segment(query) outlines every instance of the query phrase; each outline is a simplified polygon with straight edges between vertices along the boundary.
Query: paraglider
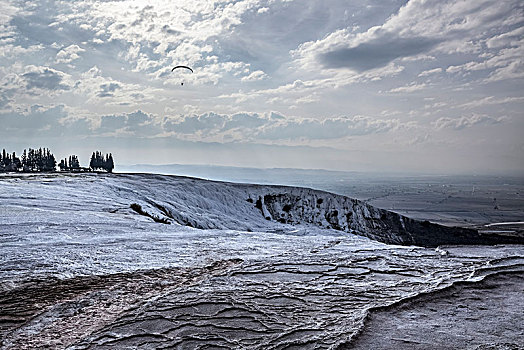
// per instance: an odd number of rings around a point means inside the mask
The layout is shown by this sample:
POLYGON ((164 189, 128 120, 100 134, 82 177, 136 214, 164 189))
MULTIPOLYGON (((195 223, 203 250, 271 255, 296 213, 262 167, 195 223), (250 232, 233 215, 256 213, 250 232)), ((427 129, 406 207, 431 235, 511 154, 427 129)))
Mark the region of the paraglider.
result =
MULTIPOLYGON (((174 67, 173 67, 171 71, 173 72, 175 70, 180 68, 187 69, 193 73, 193 69, 187 66, 182 65, 178 65, 174 67)), ((184 84, 184 82, 181 82, 182 87, 184 84)))
POLYGON ((193 74, 193 69, 187 66, 179 65, 177 67, 176 65, 173 69, 172 67, 172 73, 175 69, 180 68, 184 68, 190 70, 193 74))

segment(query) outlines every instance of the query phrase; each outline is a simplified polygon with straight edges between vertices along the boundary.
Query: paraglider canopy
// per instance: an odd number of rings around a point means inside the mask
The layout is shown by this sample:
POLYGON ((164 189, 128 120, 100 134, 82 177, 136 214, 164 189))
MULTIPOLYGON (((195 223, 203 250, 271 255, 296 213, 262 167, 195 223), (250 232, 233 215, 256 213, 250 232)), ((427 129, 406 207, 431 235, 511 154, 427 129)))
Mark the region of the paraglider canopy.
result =
POLYGON ((172 72, 173 71, 178 68, 184 68, 190 70, 193 74, 193 69, 187 66, 181 65, 177 65, 179 66, 174 66, 176 67, 172 68, 172 72))

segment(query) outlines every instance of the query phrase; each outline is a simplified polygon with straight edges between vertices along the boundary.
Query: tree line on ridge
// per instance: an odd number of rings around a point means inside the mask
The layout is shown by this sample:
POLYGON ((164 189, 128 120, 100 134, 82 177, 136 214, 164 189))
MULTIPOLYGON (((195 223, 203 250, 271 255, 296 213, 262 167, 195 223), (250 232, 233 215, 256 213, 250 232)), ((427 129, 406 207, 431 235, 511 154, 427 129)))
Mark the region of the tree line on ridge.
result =
MULTIPOLYGON (((43 148, 35 149, 29 148, 27 151, 25 148, 22 154, 19 158, 15 152, 9 153, 4 149, 0 155, 0 172, 52 172, 57 171, 57 162, 55 157, 48 148, 43 148)), ((111 153, 104 155, 99 151, 93 152, 90 160, 89 167, 81 167, 78 156, 72 155, 61 160, 58 166, 60 171, 81 172, 86 172, 105 171, 111 173, 114 168, 114 161, 111 153)))

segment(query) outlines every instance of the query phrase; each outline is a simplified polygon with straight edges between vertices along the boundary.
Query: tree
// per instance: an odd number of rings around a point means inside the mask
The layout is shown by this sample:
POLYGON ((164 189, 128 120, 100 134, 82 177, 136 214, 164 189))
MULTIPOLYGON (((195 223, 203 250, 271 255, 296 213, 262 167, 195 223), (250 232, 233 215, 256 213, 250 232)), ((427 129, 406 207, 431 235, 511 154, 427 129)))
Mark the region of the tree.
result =
POLYGON ((53 154, 51 153, 49 149, 44 149, 42 162, 43 164, 43 171, 55 171, 56 169, 56 160, 53 154))
POLYGON ((107 160, 106 169, 108 172, 112 173, 112 172, 114 168, 114 162, 112 156, 112 154, 110 153, 107 160))
POLYGON ((13 152, 12 155, 12 161, 11 165, 12 171, 18 171, 22 166, 20 159, 17 157, 15 152, 13 152))
POLYGON ((20 159, 16 156, 16 152, 9 154, 4 148, 2 152, 0 155, 0 171, 5 172, 14 172, 19 171, 22 165, 20 159))
POLYGON ((94 171, 96 167, 96 159, 95 152, 93 152, 91 157, 89 167, 94 171))
POLYGON ((104 158, 103 152, 98 151, 96 151, 92 154, 89 167, 94 171, 97 170, 104 170, 111 173, 114 168, 114 163, 113 159, 112 154, 106 154, 104 158))
POLYGON ((77 156, 72 154, 70 164, 70 168, 74 169, 78 169, 80 168, 80 164, 77 156))

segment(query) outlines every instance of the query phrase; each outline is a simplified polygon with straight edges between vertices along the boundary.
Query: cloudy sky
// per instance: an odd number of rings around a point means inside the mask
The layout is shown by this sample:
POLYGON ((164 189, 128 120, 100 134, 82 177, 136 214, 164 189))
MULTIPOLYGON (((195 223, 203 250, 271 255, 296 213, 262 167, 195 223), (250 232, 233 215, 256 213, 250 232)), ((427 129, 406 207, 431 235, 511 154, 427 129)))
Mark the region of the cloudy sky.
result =
POLYGON ((75 152, 84 164, 94 149, 113 153, 117 164, 210 164, 261 167, 285 167, 441 173, 524 173, 524 3, 520 0, 478 0, 456 1, 432 0, 307 0, 275 0, 35 1, 4 1, 0 1, 0 147, 19 153, 26 147, 49 147, 59 159, 75 152), (182 69, 170 70, 174 65, 190 65, 195 73, 182 69))

